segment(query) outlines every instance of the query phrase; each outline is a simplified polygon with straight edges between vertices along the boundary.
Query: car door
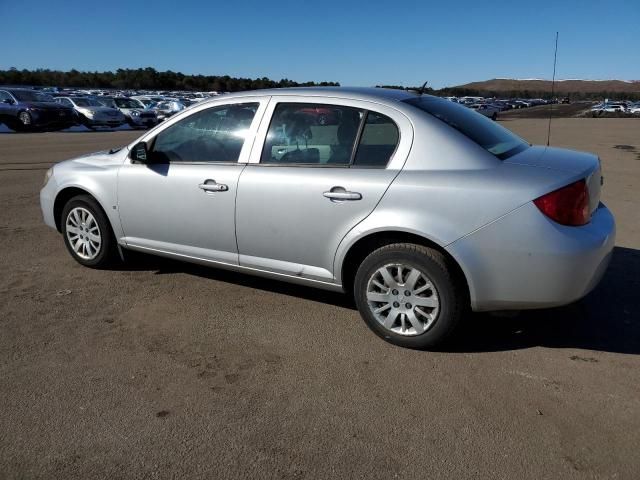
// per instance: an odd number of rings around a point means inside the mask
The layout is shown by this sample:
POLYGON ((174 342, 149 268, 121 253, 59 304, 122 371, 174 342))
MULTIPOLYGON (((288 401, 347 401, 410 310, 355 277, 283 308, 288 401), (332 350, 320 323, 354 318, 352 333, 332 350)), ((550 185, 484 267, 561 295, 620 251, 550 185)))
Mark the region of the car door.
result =
POLYGON ((15 101, 11 95, 8 92, 0 90, 0 121, 5 120, 13 120, 16 116, 16 112, 15 101))
POLYGON ((235 231, 235 201, 238 179, 248 157, 259 121, 266 106, 267 98, 257 97, 250 100, 225 102, 202 107, 187 115, 182 115, 168 122, 168 126, 144 139, 148 147, 150 163, 142 164, 127 160, 118 173, 118 208, 127 246, 136 249, 153 251, 236 265, 238 261, 235 231))
POLYGON ((404 115, 394 109, 373 103, 334 99, 329 104, 305 97, 273 97, 261 126, 251 160, 240 177, 236 207, 236 225, 240 266, 333 283, 333 261, 338 245, 344 236, 373 210, 403 165, 409 151, 413 135, 411 125, 404 115))

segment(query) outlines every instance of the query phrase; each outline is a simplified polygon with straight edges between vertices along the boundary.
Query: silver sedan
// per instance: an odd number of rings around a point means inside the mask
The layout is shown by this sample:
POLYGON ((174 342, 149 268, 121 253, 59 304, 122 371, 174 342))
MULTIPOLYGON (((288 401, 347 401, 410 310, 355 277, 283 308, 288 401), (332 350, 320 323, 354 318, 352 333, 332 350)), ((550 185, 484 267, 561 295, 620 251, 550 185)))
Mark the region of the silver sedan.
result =
POLYGON ((315 88, 244 92, 208 100, 179 113, 123 149, 92 154, 57 164, 48 172, 40 197, 45 222, 60 232, 73 259, 88 267, 101 268, 122 257, 123 250, 134 250, 352 294, 364 320, 377 335, 397 345, 414 348, 433 348, 448 339, 468 310, 487 311, 553 307, 577 301, 596 286, 608 264, 615 240, 614 217, 600 201, 601 167, 597 155, 561 149, 533 146, 489 119, 461 105, 434 97, 399 91, 379 89, 315 88))

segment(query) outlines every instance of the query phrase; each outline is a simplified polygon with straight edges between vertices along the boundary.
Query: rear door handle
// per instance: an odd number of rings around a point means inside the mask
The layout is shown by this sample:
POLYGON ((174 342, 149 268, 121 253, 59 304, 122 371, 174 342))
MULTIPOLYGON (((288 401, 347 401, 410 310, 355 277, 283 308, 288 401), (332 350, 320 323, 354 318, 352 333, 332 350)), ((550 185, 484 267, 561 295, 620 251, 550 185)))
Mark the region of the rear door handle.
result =
POLYGON ((362 195, 357 192, 346 191, 343 187, 334 187, 329 191, 323 192, 323 196, 332 200, 333 201, 358 200, 362 200, 362 195))
POLYGON ((205 182, 198 185, 198 187, 206 192, 221 192, 228 191, 228 186, 224 184, 219 184, 212 180, 206 180, 205 182))

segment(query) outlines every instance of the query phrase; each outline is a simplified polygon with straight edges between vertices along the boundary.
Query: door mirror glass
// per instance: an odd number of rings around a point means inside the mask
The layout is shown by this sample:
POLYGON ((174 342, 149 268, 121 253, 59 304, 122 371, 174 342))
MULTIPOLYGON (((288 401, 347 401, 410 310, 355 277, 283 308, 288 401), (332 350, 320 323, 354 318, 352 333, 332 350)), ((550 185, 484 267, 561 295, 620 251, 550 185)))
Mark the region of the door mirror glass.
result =
POLYGON ((147 164, 145 163, 149 163, 149 154, 146 142, 139 142, 132 148, 130 154, 130 158, 133 162, 147 164))

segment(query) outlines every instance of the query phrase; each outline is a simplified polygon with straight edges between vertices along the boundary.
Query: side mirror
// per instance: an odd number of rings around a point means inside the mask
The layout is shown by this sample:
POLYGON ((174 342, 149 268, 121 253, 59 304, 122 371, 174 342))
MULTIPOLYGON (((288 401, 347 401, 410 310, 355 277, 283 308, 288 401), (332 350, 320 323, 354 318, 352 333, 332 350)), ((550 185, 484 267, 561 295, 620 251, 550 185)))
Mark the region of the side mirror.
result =
POLYGON ((149 163, 150 157, 148 150, 146 142, 138 142, 131 150, 129 156, 133 162, 145 164, 149 163))

